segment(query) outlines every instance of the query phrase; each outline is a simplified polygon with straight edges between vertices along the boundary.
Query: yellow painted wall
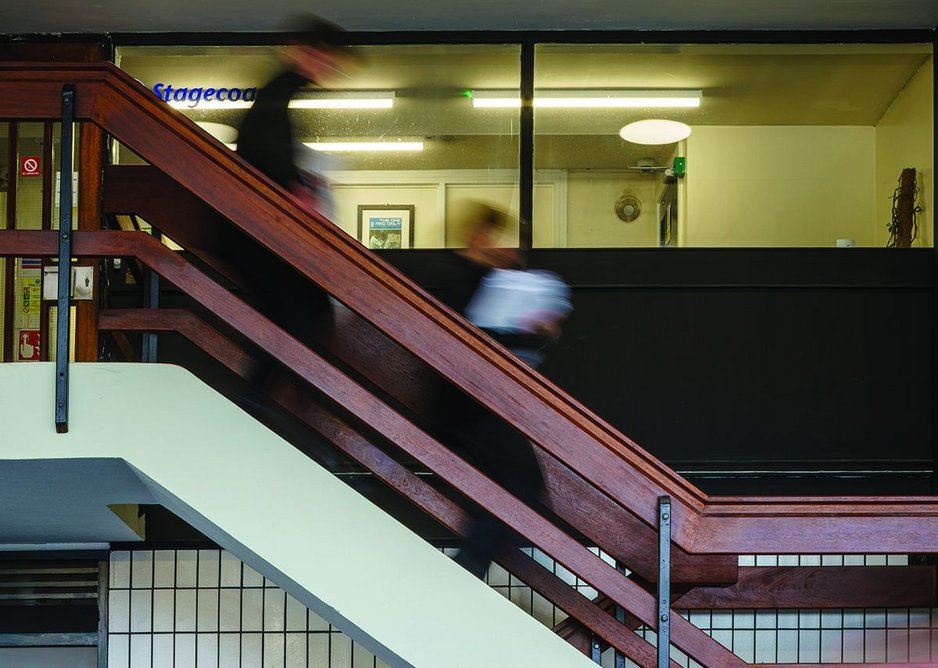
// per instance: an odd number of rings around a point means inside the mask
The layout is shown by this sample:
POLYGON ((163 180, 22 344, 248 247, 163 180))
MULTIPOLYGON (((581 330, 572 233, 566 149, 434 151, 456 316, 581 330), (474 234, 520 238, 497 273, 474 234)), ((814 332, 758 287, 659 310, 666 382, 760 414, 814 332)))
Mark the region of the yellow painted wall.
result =
POLYGON ((414 205, 414 248, 430 248, 440 246, 439 235, 441 216, 439 209, 436 184, 428 185, 373 186, 359 185, 335 185, 333 191, 336 214, 334 220, 340 227, 354 237, 357 237, 358 217, 358 205, 414 205))
POLYGON ((892 199, 902 169, 908 167, 916 168, 919 191, 918 204, 924 209, 919 215, 919 235, 913 246, 932 246, 934 242, 934 174, 933 115, 934 111, 933 86, 933 59, 929 58, 895 100, 876 126, 876 172, 875 225, 877 245, 884 247, 889 237, 887 226, 891 219, 892 199))
POLYGON ((697 126, 687 141, 686 214, 687 246, 703 247, 833 247, 838 238, 853 238, 858 246, 876 246, 874 223, 875 162, 875 131, 873 127, 813 126, 697 126))
POLYGON ((661 179, 661 175, 646 175, 630 171, 589 171, 571 170, 568 175, 568 247, 637 247, 658 245, 656 182, 661 179), (642 204, 642 212, 638 219, 630 223, 623 222, 616 215, 614 208, 617 200, 625 193, 637 196, 642 204))

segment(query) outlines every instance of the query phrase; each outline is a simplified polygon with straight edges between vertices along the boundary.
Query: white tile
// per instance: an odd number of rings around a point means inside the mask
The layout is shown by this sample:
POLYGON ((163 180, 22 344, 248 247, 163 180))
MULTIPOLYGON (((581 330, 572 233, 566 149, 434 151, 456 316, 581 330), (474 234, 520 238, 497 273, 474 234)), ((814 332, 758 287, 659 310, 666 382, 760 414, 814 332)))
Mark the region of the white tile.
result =
POLYGON ((775 555, 756 555, 755 562, 755 566, 766 567, 773 567, 778 566, 778 557, 775 555))
POLYGON ((353 659, 352 668, 373 668, 375 660, 375 658, 373 654, 359 644, 355 643, 353 646, 353 659))
POLYGON ((352 658, 351 654, 352 650, 352 642, 348 637, 334 632, 331 639, 331 652, 330 654, 331 666, 341 667, 345 668, 351 665, 352 658))
POLYGON ((800 555, 799 561, 799 565, 804 567, 811 566, 821 566, 821 555, 800 555))
POLYGON ((804 629, 816 629, 820 628, 820 611, 811 609, 809 610, 801 610, 799 614, 799 628, 804 629))
POLYGON ((848 629, 843 632, 843 662, 861 662, 864 660, 865 642, 865 631, 861 629, 848 629))
POLYGON ((221 552, 221 587, 241 587, 241 572, 242 564, 236 557, 227 551, 221 552))
POLYGON ((176 586, 181 588, 196 587, 197 583, 196 571, 197 571, 197 550, 178 550, 176 557, 176 586))
POLYGON ((799 560, 798 555, 779 555, 778 560, 778 566, 782 567, 787 566, 799 566, 799 560))
POLYGON ((754 662, 755 646, 755 632, 750 630, 735 630, 733 634, 733 645, 732 649, 734 653, 748 663, 754 662))
MULTIPOLYGON (((241 635, 241 653, 242 661, 241 668, 262 668, 262 635, 259 633, 246 633, 241 635)), ((310 664, 315 665, 328 666, 327 662, 320 664, 310 664)))
POLYGON ((870 566, 882 566, 887 565, 888 561, 886 555, 866 555, 866 560, 865 565, 870 566))
POLYGON ((821 562, 821 566, 844 566, 844 555, 822 555, 821 562))
POLYGON ((909 624, 908 614, 908 610, 904 609, 892 609, 887 611, 887 619, 886 624, 888 628, 908 628, 909 624))
POLYGON ((198 571, 197 575, 198 587, 211 588, 218 588, 220 580, 220 551, 214 550, 200 550, 198 553, 198 571))
POLYGON ((931 657, 930 632, 928 629, 911 629, 909 640, 909 653, 908 660, 911 662, 924 662, 929 661, 931 657))
POLYGON ((799 632, 796 630, 778 630, 777 650, 778 654, 776 661, 779 663, 794 663, 798 661, 798 636, 799 632))
POLYGON ((914 608, 909 611, 909 626, 913 628, 929 628, 931 615, 930 614, 930 610, 926 608, 914 608))
POLYGON ((865 614, 863 610, 858 610, 853 609, 849 610, 845 610, 843 614, 843 625, 846 630, 848 628, 853 629, 861 629, 865 628, 866 621, 865 620, 865 614))
POLYGON ((130 601, 131 605, 130 626, 131 632, 150 632, 152 629, 152 590, 131 590, 131 597, 130 601))
POLYGON ((776 659, 777 647, 777 631, 759 630, 755 632, 755 656, 754 661, 757 663, 774 663, 776 659))
POLYGON ((202 632, 215 632, 219 630, 219 589, 199 589, 197 592, 197 631, 202 632))
POLYGON ((713 610, 711 616, 711 624, 713 629, 728 629, 732 628, 733 622, 733 615, 732 611, 720 610, 713 610))
POLYGON ((309 631, 328 631, 330 627, 329 623, 313 612, 309 610, 309 631))
POLYGON ((264 578, 258 572, 248 565, 244 563, 242 572, 243 584, 244 587, 263 587, 264 583, 264 578))
POLYGON ((818 662, 820 659, 820 631, 806 630, 802 630, 799 634, 799 662, 818 662))
POLYGON ((909 655, 909 633, 907 629, 889 629, 887 632, 886 644, 887 642, 887 655, 886 660, 889 662, 904 662, 908 661, 909 655))
POLYGON ((886 624, 886 611, 883 609, 866 609, 865 628, 869 629, 874 628, 884 628, 886 624))
POLYGON ((151 640, 152 636, 148 634, 132 634, 130 637, 130 668, 151 668, 151 640))
POLYGON ((778 628, 778 616, 776 610, 757 610, 755 613, 755 629, 774 629, 778 628))
POLYGON ((306 633, 288 633, 286 636, 286 663, 285 668, 307 668, 307 637, 306 633))
POLYGON ((129 668, 129 635, 120 635, 111 633, 108 639, 108 668, 129 668))
POLYGON ((174 638, 173 634, 161 634, 153 635, 153 668, 173 667, 174 643, 174 638))
POLYGON ((287 595, 286 600, 287 604, 286 631, 300 631, 305 632, 307 628, 307 610, 303 604, 291 596, 287 595))
POLYGON ((195 633, 176 633, 176 661, 172 668, 196 668, 195 661, 195 633))
POLYGON ((241 622, 243 631, 258 632, 263 631, 263 590, 257 589, 245 589, 241 591, 241 622))
POLYGON ((820 610, 821 620, 821 628, 826 629, 839 629, 843 628, 843 611, 838 609, 833 610, 820 610))
POLYGON ((799 614, 797 610, 788 609, 778 610, 777 616, 778 622, 778 628, 783 629, 797 629, 799 621, 799 614))
POLYGON ((887 565, 894 566, 909 566, 909 559, 908 555, 887 555, 887 565))
POLYGON ((867 629, 865 633, 865 662, 884 662, 886 659, 886 633, 884 629, 867 629))
POLYGON ((154 572, 154 586, 158 588, 171 588, 175 587, 175 550, 156 550, 154 554, 153 568, 154 572))
POLYGON ((219 663, 220 668, 241 668, 240 653, 240 634, 220 634, 219 663))
POLYGON ((151 588, 153 581, 153 553, 149 550, 136 550, 131 552, 131 588, 151 588))
POLYGON ((864 555, 844 555, 844 566, 862 566, 866 565, 864 555))
POLYGON ((821 662, 825 662, 838 663, 842 662, 843 634, 842 630, 830 630, 826 629, 821 631, 820 642, 820 658, 821 662))
POLYGON ((329 654, 329 633, 310 633, 308 636, 308 656, 310 668, 315 667, 324 667, 329 666, 330 655, 329 654))
POLYGON ((222 589, 220 593, 220 631, 241 631, 241 589, 222 589))
POLYGON ((737 610, 733 612, 733 628, 738 629, 745 629, 747 630, 755 628, 755 615, 753 610, 737 610))
POLYGON ((130 628, 130 594, 129 590, 113 590, 109 592, 108 605, 108 626, 110 633, 121 633, 128 632, 130 628))
POLYGON ((263 633, 264 653, 263 664, 264 668, 285 668, 285 634, 279 633, 263 633))
POLYGON ((194 632, 196 629, 196 591, 193 589, 181 590, 176 590, 176 611, 175 615, 177 631, 190 631, 194 632))
POLYGON ((275 590, 266 590, 264 600, 264 632, 285 631, 285 608, 286 604, 285 595, 282 590, 277 589, 275 590))
POLYGON ((197 635, 196 643, 197 647, 197 668, 219 668, 219 635, 210 633, 201 633, 197 635))
POLYGON ((743 567, 752 567, 756 565, 756 555, 739 555, 738 560, 738 566, 743 567))
POLYGON ((120 588, 129 588, 130 584, 130 552, 126 551, 117 551, 111 553, 109 563, 109 585, 111 589, 120 588))

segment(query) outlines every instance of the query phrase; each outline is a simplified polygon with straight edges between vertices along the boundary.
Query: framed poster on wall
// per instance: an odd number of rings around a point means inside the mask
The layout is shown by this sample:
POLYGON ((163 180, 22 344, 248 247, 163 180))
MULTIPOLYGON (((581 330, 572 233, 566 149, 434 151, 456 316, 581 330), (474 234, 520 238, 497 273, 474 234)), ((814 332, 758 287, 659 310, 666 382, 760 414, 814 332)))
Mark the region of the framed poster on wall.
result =
POLYGON ((358 240, 368 248, 377 249, 391 249, 412 248, 414 237, 414 205, 358 205, 358 240))

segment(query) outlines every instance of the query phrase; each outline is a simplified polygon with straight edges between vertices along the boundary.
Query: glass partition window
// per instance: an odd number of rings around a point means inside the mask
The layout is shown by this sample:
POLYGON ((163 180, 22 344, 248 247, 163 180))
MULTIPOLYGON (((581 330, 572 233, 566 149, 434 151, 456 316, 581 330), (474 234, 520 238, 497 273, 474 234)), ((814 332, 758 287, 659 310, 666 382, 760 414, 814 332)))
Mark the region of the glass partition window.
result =
MULTIPOLYGON (((514 45, 358 46, 355 68, 302 92, 290 107, 295 134, 305 147, 298 150, 301 167, 326 175, 331 183, 333 221, 347 232, 372 248, 427 248, 459 245, 460 216, 470 200, 481 200, 513 213, 516 219, 519 204, 518 181, 518 111, 508 114, 474 109, 471 94, 475 89, 496 89, 518 99, 520 86, 520 48, 514 45)), ((234 148, 239 126, 258 89, 282 68, 276 49, 253 47, 195 48, 136 47, 120 49, 119 64, 165 101, 234 148)), ((121 162, 140 161, 126 149, 118 155, 121 162)), ((510 242, 517 245, 518 226, 505 233, 510 242)))
MULTIPOLYGON (((933 246, 933 65, 931 45, 541 45, 535 52, 535 181, 553 183, 564 194, 553 203, 549 233, 534 236, 536 246, 607 247, 780 247, 887 246, 897 225, 907 225, 912 246, 933 246), (622 137, 623 128, 649 119, 683 123, 690 135, 683 139, 622 137), (909 190, 914 220, 894 221, 893 200, 901 173, 908 167, 915 176, 914 192, 909 190)), ((544 204, 535 197, 535 220, 544 204)))

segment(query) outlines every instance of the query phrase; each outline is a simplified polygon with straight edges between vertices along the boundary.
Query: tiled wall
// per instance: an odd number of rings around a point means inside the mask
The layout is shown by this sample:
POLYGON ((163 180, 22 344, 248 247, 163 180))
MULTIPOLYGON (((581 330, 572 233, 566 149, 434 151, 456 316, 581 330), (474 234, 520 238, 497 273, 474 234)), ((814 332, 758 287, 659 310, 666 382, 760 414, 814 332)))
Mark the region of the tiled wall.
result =
MULTIPOLYGON (((146 550, 113 552, 110 559, 109 630, 109 668, 377 668, 387 665, 226 551, 212 550, 146 550)), ((865 610, 726 610, 696 611, 681 614, 749 662, 787 663, 928 661, 938 657, 938 610, 925 609, 901 610, 869 609, 865 610)), ((546 625, 553 626, 565 619, 565 614, 498 565, 491 566, 488 584, 546 625)), ((740 566, 904 565, 909 562, 905 556, 740 556, 740 566)), ((596 596, 595 590, 539 550, 525 549, 526 553, 589 598, 596 596)), ((602 665, 608 668, 635 667, 633 663, 609 650, 602 655, 602 665)), ((672 658, 689 668, 699 665, 672 647, 672 658)), ((641 627, 638 632, 653 642, 656 634, 641 627)), ((595 549, 598 555, 614 567, 612 558, 595 549)))

